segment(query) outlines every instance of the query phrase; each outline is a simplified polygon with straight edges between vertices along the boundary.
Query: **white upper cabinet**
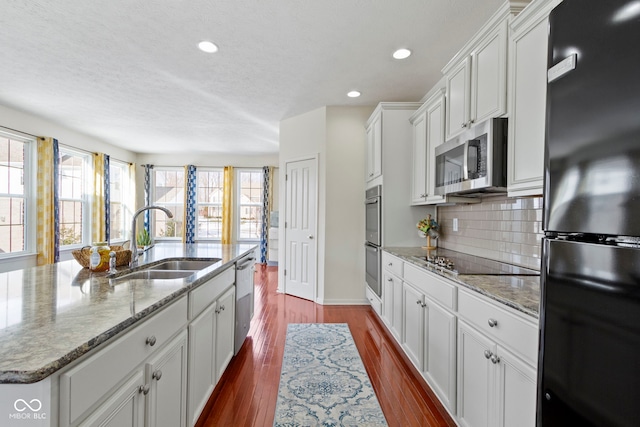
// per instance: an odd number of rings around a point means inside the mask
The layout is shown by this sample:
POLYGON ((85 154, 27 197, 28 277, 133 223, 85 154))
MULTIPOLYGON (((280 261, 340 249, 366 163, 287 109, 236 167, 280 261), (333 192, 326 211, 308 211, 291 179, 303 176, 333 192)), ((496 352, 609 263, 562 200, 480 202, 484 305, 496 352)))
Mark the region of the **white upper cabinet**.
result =
POLYGON ((415 205, 430 204, 435 204, 443 202, 444 198, 435 194, 435 148, 444 142, 444 134, 445 102, 444 89, 434 93, 410 119, 413 126, 413 171, 411 204, 415 205))
POLYGON ((547 73, 548 17, 550 12, 561 0, 542 0, 534 2, 512 21, 511 28, 509 66, 509 114, 510 118, 508 140, 508 196, 519 196, 540 195, 543 191, 543 180, 547 73))
POLYGON ((508 25, 512 17, 520 11, 526 3, 513 3, 505 2, 500 8, 474 36, 443 69, 446 83, 446 127, 445 139, 448 140, 458 135, 475 123, 491 118, 503 116, 507 113, 507 67, 508 25))
POLYGON ((382 174, 382 112, 378 111, 370 120, 367 127, 367 148, 366 171, 365 182, 370 181, 378 177, 382 174))

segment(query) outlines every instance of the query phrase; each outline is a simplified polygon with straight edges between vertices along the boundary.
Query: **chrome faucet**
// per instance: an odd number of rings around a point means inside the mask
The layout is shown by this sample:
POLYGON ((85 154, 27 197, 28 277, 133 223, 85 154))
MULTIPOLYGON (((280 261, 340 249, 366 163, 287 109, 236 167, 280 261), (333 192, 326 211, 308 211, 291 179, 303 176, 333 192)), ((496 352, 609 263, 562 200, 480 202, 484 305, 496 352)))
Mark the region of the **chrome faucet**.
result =
POLYGON ((133 215, 131 227, 131 233, 130 248, 132 252, 131 256, 130 267, 134 267, 137 266, 138 258, 137 242, 136 223, 137 218, 139 214, 147 210, 153 209, 157 209, 161 210, 165 212, 168 218, 173 218, 173 213, 166 208, 159 206, 146 206, 137 210, 133 215))

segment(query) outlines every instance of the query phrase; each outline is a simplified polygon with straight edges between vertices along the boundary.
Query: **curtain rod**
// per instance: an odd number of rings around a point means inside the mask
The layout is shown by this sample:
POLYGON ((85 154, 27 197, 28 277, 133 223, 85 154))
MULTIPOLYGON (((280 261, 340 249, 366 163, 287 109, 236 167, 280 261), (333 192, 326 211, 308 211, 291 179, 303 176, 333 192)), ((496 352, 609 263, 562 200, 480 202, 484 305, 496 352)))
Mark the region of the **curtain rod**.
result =
POLYGON ((1 126, 0 124, 0 128, 6 129, 11 131, 19 133, 25 135, 31 136, 37 139, 44 140, 44 137, 36 135, 30 134, 30 133, 18 130, 4 126, 1 126))

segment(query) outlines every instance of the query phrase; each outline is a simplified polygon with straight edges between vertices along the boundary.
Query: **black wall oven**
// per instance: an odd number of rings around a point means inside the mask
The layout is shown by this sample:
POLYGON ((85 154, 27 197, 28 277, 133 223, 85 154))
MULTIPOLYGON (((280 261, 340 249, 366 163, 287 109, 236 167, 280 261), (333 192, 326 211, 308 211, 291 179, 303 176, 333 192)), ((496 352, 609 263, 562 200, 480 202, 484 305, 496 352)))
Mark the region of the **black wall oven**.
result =
POLYGON ((366 281, 369 288, 377 295, 381 298, 380 263, 382 238, 381 227, 381 186, 379 185, 366 190, 365 196, 365 204, 366 216, 365 225, 366 235, 365 250, 366 281))

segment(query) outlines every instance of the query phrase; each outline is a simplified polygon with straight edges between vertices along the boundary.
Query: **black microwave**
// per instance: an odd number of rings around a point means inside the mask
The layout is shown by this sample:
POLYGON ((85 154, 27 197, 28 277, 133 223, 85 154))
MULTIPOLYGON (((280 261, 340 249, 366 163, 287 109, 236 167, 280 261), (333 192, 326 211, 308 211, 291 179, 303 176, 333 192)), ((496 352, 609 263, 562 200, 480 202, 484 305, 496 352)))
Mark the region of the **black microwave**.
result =
POLYGON ((506 192, 507 179, 506 175, 507 143, 507 118, 495 118, 479 123, 452 140, 446 142, 435 149, 435 192, 439 195, 447 195, 451 194, 470 195, 477 193, 485 193, 506 192))

